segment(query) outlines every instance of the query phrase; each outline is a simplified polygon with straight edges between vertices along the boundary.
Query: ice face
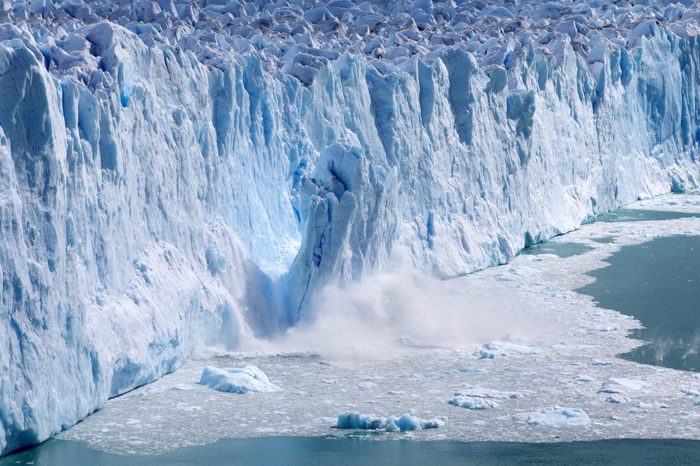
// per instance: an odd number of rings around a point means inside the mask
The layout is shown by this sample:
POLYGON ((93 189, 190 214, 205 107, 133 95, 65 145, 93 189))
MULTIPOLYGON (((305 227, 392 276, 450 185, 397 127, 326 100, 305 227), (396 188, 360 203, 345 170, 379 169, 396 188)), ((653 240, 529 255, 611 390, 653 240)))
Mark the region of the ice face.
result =
POLYGON ((698 46, 696 2, 615 6, 604 2, 572 3, 416 2, 412 4, 336 1, 325 4, 168 1, 28 1, 0 2, 0 278, 0 453, 39 441, 76 422, 113 397, 178 368, 199 341, 233 347, 250 336, 270 336, 312 315, 314 297, 324 284, 349 282, 383 266, 397 248, 408 251, 415 268, 446 277, 509 261, 521 247, 577 227, 586 217, 645 196, 698 187, 698 46))

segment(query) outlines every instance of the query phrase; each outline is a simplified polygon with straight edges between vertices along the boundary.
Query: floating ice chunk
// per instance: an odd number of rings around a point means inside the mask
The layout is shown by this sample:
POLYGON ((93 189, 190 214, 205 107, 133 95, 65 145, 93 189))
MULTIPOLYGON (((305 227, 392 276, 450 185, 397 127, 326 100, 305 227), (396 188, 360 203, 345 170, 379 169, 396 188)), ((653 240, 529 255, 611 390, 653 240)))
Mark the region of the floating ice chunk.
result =
POLYGON ((645 382, 629 379, 621 378, 611 378, 603 383, 597 393, 608 394, 626 394, 632 391, 639 391, 647 385, 645 382))
POLYGON ((667 409, 669 408, 668 404, 656 401, 650 402, 649 403, 640 401, 637 406, 641 409, 646 409, 644 410, 653 409, 667 409))
POLYGON ((456 394, 448 403, 458 407, 461 407, 470 410, 483 410, 498 407, 499 405, 495 400, 491 399, 476 397, 465 396, 460 394, 456 394))
POLYGON ((453 405, 471 410, 480 410, 493 408, 498 406, 497 400, 503 400, 521 398, 522 394, 515 392, 509 392, 473 387, 463 389, 459 392, 455 393, 453 398, 447 402, 453 405))
POLYGON ((176 384, 171 387, 171 390, 183 391, 187 391, 192 390, 196 387, 190 384, 176 384))
POLYGON ((542 409, 540 411, 518 414, 514 416, 514 420, 524 422, 531 425, 560 428, 568 427, 585 426, 590 425, 591 421, 587 413, 580 409, 555 406, 554 407, 542 409))
POLYGON ((219 391, 233 393, 260 393, 280 391, 280 388, 269 381, 267 377, 261 370, 254 366, 246 366, 242 368, 229 368, 221 369, 208 366, 203 369, 199 383, 219 391))
POLYGON ((358 388, 363 390, 375 388, 377 387, 377 384, 373 382, 369 381, 364 381, 359 383, 358 384, 358 388))
POLYGON ((337 419, 336 428, 342 429, 381 430, 389 432, 417 430, 439 428, 445 424, 445 420, 436 418, 427 420, 407 414, 398 417, 390 416, 386 418, 372 415, 364 415, 357 412, 346 412, 340 414, 337 419))
POLYGON ((474 356, 480 359, 494 359, 498 357, 529 355, 534 355, 538 354, 537 349, 530 347, 507 342, 487 342, 474 352, 474 356))

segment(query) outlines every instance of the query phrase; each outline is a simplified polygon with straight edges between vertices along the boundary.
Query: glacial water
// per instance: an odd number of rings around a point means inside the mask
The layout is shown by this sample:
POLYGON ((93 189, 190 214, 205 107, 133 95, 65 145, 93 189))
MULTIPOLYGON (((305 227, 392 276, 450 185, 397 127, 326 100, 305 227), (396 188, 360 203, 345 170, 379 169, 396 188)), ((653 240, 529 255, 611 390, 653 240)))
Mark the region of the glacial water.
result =
POLYGON ((633 209, 623 208, 603 214, 586 223, 602 222, 607 223, 625 222, 648 221, 655 221, 672 220, 686 218, 700 217, 700 214, 694 213, 675 211, 652 210, 642 209, 633 209))
POLYGON ((155 466, 166 465, 267 465, 321 465, 325 466, 370 464, 403 465, 435 464, 448 465, 506 465, 621 464, 628 465, 696 464, 700 458, 700 441, 627 439, 586 442, 532 443, 508 442, 402 441, 374 441, 355 438, 335 439, 297 437, 269 437, 248 439, 224 439, 210 445, 183 448, 158 456, 128 456, 114 455, 92 449, 80 442, 61 440, 50 440, 35 448, 0 459, 0 465, 87 465, 114 466, 126 464, 155 466))
POLYGON ((552 254, 562 258, 565 258, 583 254, 592 250, 593 248, 584 244, 578 243, 556 242, 546 242, 528 247, 523 250, 521 254, 531 255, 546 254, 552 254))
POLYGON ((600 306, 630 315, 641 321, 645 328, 634 332, 633 337, 651 342, 622 356, 633 361, 692 371, 700 371, 700 236, 671 236, 659 238, 635 246, 626 246, 606 260, 610 266, 590 272, 596 281, 576 291, 593 296, 600 306))

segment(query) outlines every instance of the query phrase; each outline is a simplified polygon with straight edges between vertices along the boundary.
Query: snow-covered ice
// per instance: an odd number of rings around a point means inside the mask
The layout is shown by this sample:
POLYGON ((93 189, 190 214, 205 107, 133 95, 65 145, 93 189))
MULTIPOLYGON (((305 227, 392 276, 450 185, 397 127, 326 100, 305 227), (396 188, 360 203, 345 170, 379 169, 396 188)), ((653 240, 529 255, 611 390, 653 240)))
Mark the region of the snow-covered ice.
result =
POLYGON ((269 380, 265 373, 255 366, 246 366, 242 368, 226 368, 222 369, 214 367, 206 366, 202 371, 200 379, 198 383, 222 392, 237 393, 241 394, 250 393, 265 393, 278 391, 281 389, 271 382, 269 380))

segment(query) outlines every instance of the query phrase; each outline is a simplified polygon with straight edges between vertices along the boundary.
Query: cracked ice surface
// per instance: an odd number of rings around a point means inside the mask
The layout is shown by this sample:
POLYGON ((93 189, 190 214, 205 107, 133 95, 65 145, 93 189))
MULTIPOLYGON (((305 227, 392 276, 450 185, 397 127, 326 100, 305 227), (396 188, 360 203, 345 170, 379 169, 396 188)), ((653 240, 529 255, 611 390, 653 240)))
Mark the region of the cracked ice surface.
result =
MULTIPOLYGON (((371 440, 396 438, 482 440, 555 441, 625 437, 638 438, 700 438, 700 374, 634 363, 614 357, 642 343, 627 337, 627 331, 640 325, 632 318, 594 306, 592 298, 570 291, 592 280, 585 272, 604 265, 603 260, 623 245, 636 244, 661 236, 700 233, 700 217, 671 220, 627 223, 594 223, 554 241, 584 243, 593 249, 580 255, 563 258, 552 255, 520 255, 510 264, 442 282, 447 293, 454 285, 473 301, 486 295, 502 304, 515 301, 511 316, 555 323, 541 334, 509 328, 510 340, 495 332, 489 337, 502 350, 499 358, 480 358, 476 350, 484 345, 478 341, 461 345, 385 345, 377 341, 372 351, 390 351, 389 356, 356 358, 336 352, 261 352, 233 353, 201 350, 177 372, 108 402, 103 409, 59 436, 88 442, 93 447, 117 453, 158 453, 182 446, 211 443, 219 438, 280 435, 341 436, 349 434, 334 428, 338 414, 349 412, 388 414, 406 412, 423 419, 438 418, 447 421, 440 429, 375 435, 371 440), (267 373, 271 381, 282 388, 281 392, 243 396, 218 393, 195 384, 204 365, 228 366, 255 364, 267 373), (448 403, 458 393, 480 400, 498 401, 486 409, 468 410, 448 403), (601 244, 595 239, 611 236, 612 240, 601 244)), ((700 196, 666 196, 641 203, 632 208, 660 208, 700 212, 700 196)))
POLYGON ((652 2, 556 1, 447 1, 419 0, 408 2, 349 0, 232 1, 224 0, 142 0, 132 1, 94 0, 86 3, 73 0, 42 0, 8 2, 0 2, 0 16, 22 26, 17 30, 7 26, 4 33, 11 37, 31 34, 40 37, 48 68, 58 76, 73 75, 95 85, 99 82, 89 73, 98 60, 88 50, 87 41, 95 41, 80 28, 106 20, 124 27, 149 46, 172 47, 191 51, 201 63, 223 68, 237 56, 258 55, 267 69, 280 70, 307 84, 311 83, 322 67, 337 60, 344 52, 365 55, 381 74, 411 68, 411 57, 434 55, 449 47, 458 46, 474 54, 480 66, 494 72, 496 86, 505 85, 506 75, 515 69, 517 63, 535 53, 562 61, 567 45, 575 51, 597 77, 606 62, 606 54, 639 47, 644 39, 658 35, 661 28, 668 28, 680 37, 692 37, 700 32, 695 1, 652 2))

